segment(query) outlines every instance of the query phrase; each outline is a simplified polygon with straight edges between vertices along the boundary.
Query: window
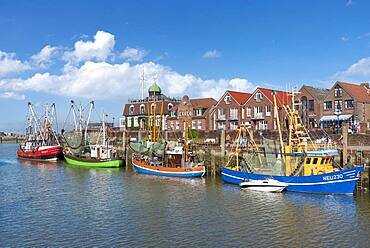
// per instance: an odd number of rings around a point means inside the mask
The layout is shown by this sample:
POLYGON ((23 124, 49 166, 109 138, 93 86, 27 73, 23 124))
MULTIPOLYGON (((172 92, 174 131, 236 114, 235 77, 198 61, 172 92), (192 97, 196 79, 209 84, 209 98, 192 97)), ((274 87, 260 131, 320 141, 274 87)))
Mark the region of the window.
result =
POLYGON ((344 103, 340 100, 336 100, 334 101, 335 105, 335 110, 342 110, 342 103, 344 103))
POLYGON ((142 104, 140 106, 140 114, 144 114, 145 112, 145 106, 146 105, 142 104))
POLYGON ((230 130, 237 130, 238 126, 238 122, 230 122, 230 130))
POLYGON ((352 100, 345 100, 345 107, 346 109, 350 109, 354 107, 354 101, 352 100))
POLYGON ((246 118, 245 117, 245 110, 246 109, 242 108, 242 113, 241 111, 242 119, 246 118))
POLYGON ((180 129, 179 128, 179 123, 180 122, 176 121, 176 130, 180 129))
POLYGON ((202 116, 203 112, 202 109, 196 109, 195 111, 195 115, 198 116, 202 116))
POLYGON ((198 122, 198 129, 202 129, 202 123, 199 119, 198 122))
POLYGON ((272 106, 268 105, 266 107, 266 116, 271 116, 271 107, 272 106))
POLYGON ((306 158, 306 164, 310 164, 311 162, 311 158, 307 157, 309 158, 306 158))
POLYGON ((129 113, 130 115, 134 114, 134 105, 130 105, 129 109, 129 113))
POLYGON ((219 122, 218 125, 218 129, 223 130, 221 129, 225 130, 225 123, 223 122, 219 122))
POLYGON ((332 101, 324 101, 324 110, 331 110, 332 108, 332 101))
POLYGON ((247 107, 246 110, 246 115, 247 117, 251 117, 251 107, 247 107))
POLYGON ((343 93, 343 91, 341 87, 337 86, 334 90, 334 96, 337 97, 342 97, 343 93))
POLYGON ((170 125, 171 129, 174 129, 174 122, 172 121, 171 120, 170 125))
POLYGON ((195 129, 196 127, 196 121, 192 121, 192 129, 195 129))
POLYGON ((314 158, 313 160, 313 164, 317 164, 318 160, 318 158, 314 158))
POLYGON ((123 118, 120 118, 120 127, 123 128, 125 127, 125 117, 121 117, 123 118))
POLYGON ((229 116, 231 120, 237 120, 238 118, 238 109, 236 108, 232 108, 231 107, 229 116))
POLYGON ((170 113, 170 117, 175 117, 176 115, 175 114, 175 110, 171 110, 170 113))
POLYGON ((231 102, 231 96, 227 95, 229 96, 225 96, 225 102, 226 104, 230 104, 231 102))
POLYGON ((221 119, 225 119, 225 110, 223 108, 219 108, 221 109, 218 109, 218 118, 221 119))
POLYGON ((131 117, 128 117, 127 120, 127 127, 131 127, 131 117))
POLYGON ((133 121, 134 119, 134 127, 139 127, 139 124, 138 117, 134 117, 133 121))
POLYGON ((308 103, 308 110, 310 111, 314 111, 314 100, 309 100, 308 103))
POLYGON ((262 99, 263 98, 262 93, 258 92, 254 95, 256 96, 254 97, 257 102, 260 102, 262 99))
POLYGON ((168 106, 168 110, 171 110, 173 108, 173 104, 171 103, 169 103, 168 106))

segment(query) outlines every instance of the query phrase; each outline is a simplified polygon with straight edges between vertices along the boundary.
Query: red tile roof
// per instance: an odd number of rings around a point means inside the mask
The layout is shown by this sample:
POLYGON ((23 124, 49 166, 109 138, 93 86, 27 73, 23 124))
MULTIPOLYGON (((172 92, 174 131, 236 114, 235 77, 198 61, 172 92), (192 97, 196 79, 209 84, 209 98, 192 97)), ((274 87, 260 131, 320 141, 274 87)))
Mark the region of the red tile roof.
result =
POLYGON ((346 82, 337 82, 338 86, 339 85, 349 94, 357 101, 370 102, 370 89, 368 88, 364 85, 360 85, 346 82))
POLYGON ((272 103, 274 102, 272 93, 273 93, 274 90, 276 94, 276 99, 277 105, 278 107, 282 107, 282 105, 285 105, 290 103, 291 99, 292 98, 290 93, 288 92, 263 88, 258 87, 256 90, 256 91, 258 90, 264 94, 272 103))
POLYGON ((235 91, 227 90, 228 93, 241 105, 242 105, 250 98, 252 94, 250 93, 235 91))

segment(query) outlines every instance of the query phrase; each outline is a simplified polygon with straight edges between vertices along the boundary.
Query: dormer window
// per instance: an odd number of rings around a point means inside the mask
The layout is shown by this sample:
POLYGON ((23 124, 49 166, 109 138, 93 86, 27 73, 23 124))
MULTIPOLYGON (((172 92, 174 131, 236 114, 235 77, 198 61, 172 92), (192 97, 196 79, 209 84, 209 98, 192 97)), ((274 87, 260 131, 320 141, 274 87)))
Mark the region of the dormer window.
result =
POLYGON ((195 111, 195 115, 198 116, 202 116, 203 112, 202 109, 196 109, 195 111))
POLYGON ((255 94, 255 95, 254 99, 258 102, 260 102, 262 99, 263 98, 262 93, 258 92, 255 94))
POLYGON ((225 100, 224 98, 226 104, 230 104, 231 102, 231 96, 227 95, 229 96, 225 96, 225 100))
POLYGON ((142 104, 140 106, 140 114, 144 114, 145 112, 145 106, 146 105, 142 104))
POLYGON ((129 110, 129 114, 132 114, 130 115, 134 114, 134 105, 130 105, 129 110))
POLYGON ((173 108, 173 104, 171 103, 169 103, 168 106, 168 110, 171 110, 173 108))

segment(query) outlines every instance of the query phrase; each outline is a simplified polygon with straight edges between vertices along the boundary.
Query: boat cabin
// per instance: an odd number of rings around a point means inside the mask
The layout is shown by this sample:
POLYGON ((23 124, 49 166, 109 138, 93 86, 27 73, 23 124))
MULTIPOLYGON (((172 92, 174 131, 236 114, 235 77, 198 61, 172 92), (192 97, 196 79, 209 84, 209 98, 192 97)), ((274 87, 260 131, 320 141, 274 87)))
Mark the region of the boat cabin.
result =
POLYGON ((92 145, 90 146, 91 152, 91 158, 96 159, 109 159, 113 157, 113 146, 111 145, 92 145))

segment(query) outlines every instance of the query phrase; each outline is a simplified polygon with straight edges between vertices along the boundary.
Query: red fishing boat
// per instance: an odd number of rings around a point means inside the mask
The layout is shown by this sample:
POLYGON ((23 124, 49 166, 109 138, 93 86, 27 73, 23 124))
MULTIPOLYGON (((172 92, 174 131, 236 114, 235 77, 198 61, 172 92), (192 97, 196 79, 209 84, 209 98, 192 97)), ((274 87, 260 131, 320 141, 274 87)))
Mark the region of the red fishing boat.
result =
POLYGON ((55 104, 52 104, 50 109, 47 105, 44 118, 43 125, 40 124, 40 121, 37 117, 34 111, 32 104, 28 102, 28 106, 29 110, 28 112, 27 119, 28 125, 26 129, 26 141, 20 145, 17 154, 19 158, 32 160, 55 161, 63 157, 62 148, 60 144, 56 133, 53 128, 53 124, 55 119, 55 104))

